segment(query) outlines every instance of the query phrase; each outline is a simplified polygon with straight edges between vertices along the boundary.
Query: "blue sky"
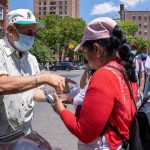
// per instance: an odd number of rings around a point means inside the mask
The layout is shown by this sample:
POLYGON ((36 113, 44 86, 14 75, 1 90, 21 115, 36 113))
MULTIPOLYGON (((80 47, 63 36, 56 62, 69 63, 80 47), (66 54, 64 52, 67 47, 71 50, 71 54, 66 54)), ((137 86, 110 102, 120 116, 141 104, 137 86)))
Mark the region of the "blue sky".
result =
MULTIPOLYGON (((120 3, 124 3, 127 10, 149 10, 150 12, 150 0, 80 0, 80 17, 84 19, 87 23, 93 19, 97 17, 104 16, 112 17, 112 18, 118 15, 119 5, 120 3)), ((10 6, 11 4, 11 10, 21 8, 27 8, 32 10, 33 12, 33 0, 9 0, 11 1, 10 6)))

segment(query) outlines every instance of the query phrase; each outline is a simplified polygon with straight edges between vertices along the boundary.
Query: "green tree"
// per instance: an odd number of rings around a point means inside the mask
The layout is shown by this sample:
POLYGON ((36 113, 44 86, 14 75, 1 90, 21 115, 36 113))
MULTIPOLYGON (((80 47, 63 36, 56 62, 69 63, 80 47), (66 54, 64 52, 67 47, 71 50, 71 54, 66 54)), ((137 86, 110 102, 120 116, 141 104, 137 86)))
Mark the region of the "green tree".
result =
POLYGON ((40 40, 37 39, 34 44, 32 48, 31 47, 30 51, 35 57, 36 55, 36 57, 38 61, 38 62, 46 64, 44 63, 48 62, 51 62, 52 60, 53 55, 52 54, 53 52, 48 46, 44 45, 43 44, 40 40))
POLYGON ((131 39, 130 42, 131 43, 136 44, 134 45, 138 45, 137 46, 138 53, 141 53, 142 48, 145 44, 149 49, 149 54, 150 52, 150 40, 143 39, 141 38, 135 37, 131 39))
MULTIPOLYGON (((83 32, 86 24, 85 23, 82 19, 76 19, 69 17, 63 17, 63 18, 57 15, 48 15, 41 20, 42 23, 45 24, 45 28, 38 31, 37 36, 38 41, 40 41, 41 46, 45 46, 46 45, 48 49, 52 52, 53 52, 53 55, 58 54, 58 48, 60 56, 70 55, 70 53, 74 54, 74 52, 69 49, 69 44, 72 43, 76 46, 78 42, 79 43, 82 37, 83 32)), ((33 52, 35 48, 39 48, 40 47, 34 46, 32 50, 32 52, 33 52)), ((37 42, 38 44, 40 43, 38 42, 37 42)))
POLYGON ((123 29, 123 31, 127 37, 131 38, 135 36, 135 34, 138 30, 138 25, 131 21, 121 21, 117 24, 123 29))

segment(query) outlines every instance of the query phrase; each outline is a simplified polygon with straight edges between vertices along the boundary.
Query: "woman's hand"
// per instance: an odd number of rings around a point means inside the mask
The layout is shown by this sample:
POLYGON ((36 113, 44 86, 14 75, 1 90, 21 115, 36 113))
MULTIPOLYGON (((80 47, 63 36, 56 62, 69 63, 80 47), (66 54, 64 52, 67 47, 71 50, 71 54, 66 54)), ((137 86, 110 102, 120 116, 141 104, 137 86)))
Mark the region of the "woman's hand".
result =
POLYGON ((68 94, 59 94, 58 96, 61 100, 63 104, 73 104, 73 100, 69 99, 68 94))
POLYGON ((57 94, 55 94, 55 101, 52 105, 53 108, 55 112, 59 114, 61 111, 65 110, 65 108, 64 104, 63 104, 61 99, 59 98, 57 94))

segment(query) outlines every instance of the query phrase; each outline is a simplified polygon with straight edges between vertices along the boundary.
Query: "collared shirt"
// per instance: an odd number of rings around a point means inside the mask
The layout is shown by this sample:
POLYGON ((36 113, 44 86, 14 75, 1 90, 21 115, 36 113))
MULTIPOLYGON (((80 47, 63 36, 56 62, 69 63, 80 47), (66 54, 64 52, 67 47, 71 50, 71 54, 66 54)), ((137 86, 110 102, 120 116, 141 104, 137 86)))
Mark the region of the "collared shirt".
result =
MULTIPOLYGON (((6 135, 21 129, 25 130, 26 126, 27 128, 31 122, 31 120, 33 116, 33 110, 34 102, 33 100, 35 89, 32 89, 25 92, 19 93, 18 94, 0 95, 0 136, 6 135)), ((2 40, 0 40, 0 76, 4 75, 15 76, 26 76, 38 74, 40 72, 39 70, 38 63, 35 57, 28 52, 23 53, 21 58, 18 53, 11 45, 6 37, 2 40)))

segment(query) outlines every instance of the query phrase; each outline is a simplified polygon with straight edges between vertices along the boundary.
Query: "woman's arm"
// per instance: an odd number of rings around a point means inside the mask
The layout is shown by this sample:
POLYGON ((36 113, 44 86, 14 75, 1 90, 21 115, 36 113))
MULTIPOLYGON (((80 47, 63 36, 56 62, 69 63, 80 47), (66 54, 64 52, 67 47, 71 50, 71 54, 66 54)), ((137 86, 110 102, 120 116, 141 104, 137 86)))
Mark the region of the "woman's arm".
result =
POLYGON ((60 116, 66 126, 71 133, 73 134, 83 142, 85 143, 89 143, 96 139, 98 137, 99 137, 103 130, 109 118, 113 108, 114 104, 114 95, 116 95, 117 86, 116 79, 111 76, 111 79, 108 79, 106 72, 104 77, 102 78, 100 74, 99 73, 99 78, 97 77, 91 79, 89 87, 82 106, 81 108, 80 117, 79 119, 72 113, 69 110, 65 109, 60 100, 57 97, 56 106, 57 104, 57 109, 60 114, 60 116), (110 90, 107 89, 112 89, 110 93, 110 90))
POLYGON ((144 90, 145 78, 144 72, 141 72, 140 79, 140 89, 142 93, 144 90))
POLYGON ((89 79, 88 78, 88 72, 89 72, 91 68, 89 64, 86 69, 85 69, 80 81, 80 88, 84 88, 85 86, 86 85, 87 85, 89 79))

